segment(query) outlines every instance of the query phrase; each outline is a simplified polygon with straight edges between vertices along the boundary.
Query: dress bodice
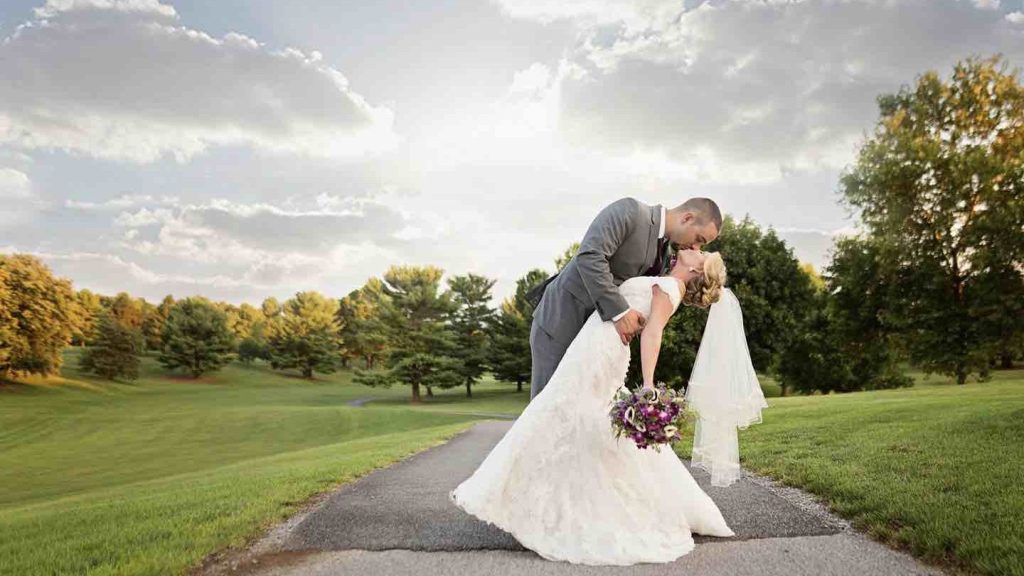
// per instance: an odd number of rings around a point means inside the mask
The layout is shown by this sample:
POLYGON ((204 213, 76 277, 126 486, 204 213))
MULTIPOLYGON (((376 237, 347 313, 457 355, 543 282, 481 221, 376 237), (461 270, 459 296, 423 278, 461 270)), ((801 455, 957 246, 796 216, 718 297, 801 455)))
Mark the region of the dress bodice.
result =
POLYGON ((640 312, 646 317, 650 315, 653 294, 652 287, 656 284, 668 294, 673 305, 673 313, 680 303, 682 296, 679 283, 676 279, 670 276, 638 276, 624 281, 619 287, 620 292, 626 300, 630 307, 640 312))

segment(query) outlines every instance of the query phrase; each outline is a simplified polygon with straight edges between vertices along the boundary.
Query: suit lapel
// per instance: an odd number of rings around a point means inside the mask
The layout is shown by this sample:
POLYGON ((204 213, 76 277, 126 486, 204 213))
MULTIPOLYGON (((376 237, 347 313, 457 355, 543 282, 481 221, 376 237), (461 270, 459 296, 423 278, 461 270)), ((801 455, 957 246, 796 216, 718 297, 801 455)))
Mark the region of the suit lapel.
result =
POLYGON ((658 232, 660 228, 661 212, 661 205, 650 206, 650 226, 646 251, 645 253, 644 264, 639 273, 641 275, 646 272, 651 263, 656 257, 661 258, 657 253, 658 239, 658 232))

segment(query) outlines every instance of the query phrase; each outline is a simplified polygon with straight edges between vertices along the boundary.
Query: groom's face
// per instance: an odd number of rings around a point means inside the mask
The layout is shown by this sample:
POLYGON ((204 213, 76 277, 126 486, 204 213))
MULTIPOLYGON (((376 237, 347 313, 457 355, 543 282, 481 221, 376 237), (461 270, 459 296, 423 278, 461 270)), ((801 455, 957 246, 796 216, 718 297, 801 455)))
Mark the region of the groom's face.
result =
POLYGON ((713 221, 702 222, 696 214, 690 213, 684 213, 680 218, 680 224, 673 234, 670 235, 670 240, 680 248, 685 249, 701 250, 703 246, 715 240, 718 235, 718 230, 713 221))

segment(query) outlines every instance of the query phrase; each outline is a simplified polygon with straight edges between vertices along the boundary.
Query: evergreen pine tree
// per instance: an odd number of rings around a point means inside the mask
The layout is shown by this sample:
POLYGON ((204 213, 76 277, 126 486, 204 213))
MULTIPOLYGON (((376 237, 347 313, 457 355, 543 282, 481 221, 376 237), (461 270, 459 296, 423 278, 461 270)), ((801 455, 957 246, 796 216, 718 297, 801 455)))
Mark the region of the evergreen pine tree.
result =
POLYGON ((143 338, 139 330, 123 325, 109 313, 104 312, 100 315, 92 345, 85 350, 80 359, 79 366, 83 371, 89 372, 110 380, 116 379, 133 380, 138 378, 140 361, 138 355, 142 352, 143 338))

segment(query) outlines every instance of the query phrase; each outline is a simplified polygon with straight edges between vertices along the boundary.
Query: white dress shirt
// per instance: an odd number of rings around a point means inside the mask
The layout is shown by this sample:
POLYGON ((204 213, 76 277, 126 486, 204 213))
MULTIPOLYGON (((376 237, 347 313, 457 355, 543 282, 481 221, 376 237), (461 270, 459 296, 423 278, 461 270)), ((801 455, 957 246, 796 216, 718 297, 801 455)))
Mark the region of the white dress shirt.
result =
MULTIPOLYGON (((665 233, 666 221, 666 217, 667 213, 666 209, 663 205, 661 208, 661 216, 659 230, 659 234, 658 238, 659 240, 664 237, 665 233)), ((625 315, 629 310, 629 309, 621 313, 612 318, 612 322, 617 321, 625 315)))

